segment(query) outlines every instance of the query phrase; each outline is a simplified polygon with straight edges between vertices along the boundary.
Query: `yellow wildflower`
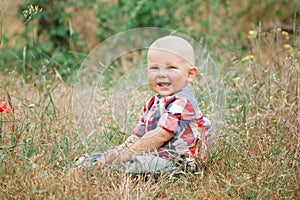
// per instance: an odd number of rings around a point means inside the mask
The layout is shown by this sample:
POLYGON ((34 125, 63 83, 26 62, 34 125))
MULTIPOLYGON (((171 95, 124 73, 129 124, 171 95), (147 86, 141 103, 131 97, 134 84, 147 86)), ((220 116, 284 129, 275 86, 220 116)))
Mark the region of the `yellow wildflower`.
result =
POLYGON ((251 55, 248 55, 244 57, 243 57, 241 61, 244 62, 249 60, 253 61, 254 60, 254 56, 250 54, 251 55))
POLYGON ((291 45, 286 43, 286 44, 283 45, 283 49, 284 48, 290 51, 290 52, 293 56, 295 54, 295 50, 291 45))
POLYGON ((286 49, 292 49, 292 46, 289 44, 285 44, 282 46, 286 49))
POLYGON ((253 36, 257 36, 257 33, 259 33, 255 30, 252 30, 248 31, 249 35, 253 36))
POLYGON ((283 102, 283 105, 286 105, 288 102, 286 98, 285 98, 283 102))
POLYGON ((289 33, 285 31, 282 31, 281 34, 285 36, 289 35, 289 33))
POLYGON ((23 14, 24 16, 27 20, 31 20, 32 17, 37 14, 43 11, 43 9, 38 6, 39 5, 33 6, 32 4, 27 7, 28 8, 27 10, 23 10, 23 14))
POLYGON ((248 38, 251 39, 256 38, 258 34, 258 31, 254 30, 250 30, 249 32, 248 30, 248 38))
POLYGON ((289 33, 285 31, 283 31, 281 32, 282 36, 284 36, 287 41, 289 38, 289 33))

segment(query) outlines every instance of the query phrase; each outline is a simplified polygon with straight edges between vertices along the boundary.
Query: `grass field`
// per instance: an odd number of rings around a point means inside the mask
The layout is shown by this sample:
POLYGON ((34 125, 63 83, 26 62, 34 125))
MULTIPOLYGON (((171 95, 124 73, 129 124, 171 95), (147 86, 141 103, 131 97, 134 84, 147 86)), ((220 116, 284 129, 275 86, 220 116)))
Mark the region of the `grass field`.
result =
MULTIPOLYGON (((291 46, 280 44, 281 40, 274 41, 275 34, 285 37, 281 30, 275 30, 260 37, 251 39, 253 43, 252 50, 247 57, 233 61, 231 67, 223 70, 226 90, 226 105, 224 126, 222 130, 214 130, 216 140, 211 156, 211 164, 204 174, 189 174, 177 180, 170 179, 163 177, 157 180, 153 179, 146 181, 136 181, 132 177, 110 169, 96 169, 79 173, 71 172, 65 168, 79 155, 85 151, 78 134, 74 128, 73 123, 71 98, 72 94, 71 87, 67 86, 60 80, 37 80, 27 83, 20 79, 7 76, 1 78, 1 100, 11 101, 10 105, 13 109, 13 113, 9 115, 1 113, 0 129, 1 137, 1 169, 1 190, 0 195, 2 199, 54 199, 58 198, 67 199, 83 199, 98 198, 121 199, 268 199, 299 199, 299 194, 299 75, 299 51, 291 46), (55 165, 57 161, 61 162, 59 166, 55 165)), ((105 131, 108 135, 118 136, 118 131, 112 120, 106 120, 105 131)), ((102 104, 109 104, 108 99, 104 98, 102 104)))
MULTIPOLYGON (((217 49, 213 54, 218 61, 226 95, 223 107, 223 126, 214 130, 214 143, 210 158, 210 166, 204 171, 193 174, 186 174, 178 179, 171 179, 167 176, 163 176, 158 179, 141 180, 109 168, 96 168, 79 172, 74 172, 68 168, 75 158, 85 152, 89 152, 97 148, 101 150, 118 143, 127 135, 120 131, 116 123, 110 115, 111 101, 111 91, 108 87, 99 99, 97 110, 108 115, 107 117, 98 119, 103 138, 91 140, 88 147, 82 142, 81 133, 74 126, 72 98, 72 87, 58 76, 51 78, 43 76, 28 80, 21 75, 0 75, 0 101, 5 101, 14 111, 10 114, 0 113, 0 199, 300 199, 300 162, 300 85, 299 81, 300 73, 300 35, 286 32, 276 27, 263 32, 259 30, 246 30, 248 36, 246 49, 242 56, 223 49, 217 49), (105 142, 99 146, 99 140, 105 142)), ((196 91, 200 90, 194 83, 193 87, 196 91)))

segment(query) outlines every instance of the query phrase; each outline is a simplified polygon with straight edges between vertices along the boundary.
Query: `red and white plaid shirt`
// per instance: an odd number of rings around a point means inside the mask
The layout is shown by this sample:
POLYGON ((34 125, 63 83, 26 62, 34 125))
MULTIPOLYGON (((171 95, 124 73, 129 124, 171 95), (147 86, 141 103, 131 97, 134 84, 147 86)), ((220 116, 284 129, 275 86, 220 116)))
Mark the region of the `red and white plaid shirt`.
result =
POLYGON ((134 130, 133 133, 139 137, 142 137, 146 133, 158 127, 160 127, 166 130, 174 133, 174 137, 159 148, 158 152, 160 156, 167 157, 175 160, 184 157, 189 157, 200 158, 202 161, 206 159, 209 146, 208 138, 211 134, 211 123, 201 112, 198 107, 198 103, 191 89, 186 87, 173 95, 165 97, 158 95, 153 96, 144 106, 143 112, 144 114, 134 130))

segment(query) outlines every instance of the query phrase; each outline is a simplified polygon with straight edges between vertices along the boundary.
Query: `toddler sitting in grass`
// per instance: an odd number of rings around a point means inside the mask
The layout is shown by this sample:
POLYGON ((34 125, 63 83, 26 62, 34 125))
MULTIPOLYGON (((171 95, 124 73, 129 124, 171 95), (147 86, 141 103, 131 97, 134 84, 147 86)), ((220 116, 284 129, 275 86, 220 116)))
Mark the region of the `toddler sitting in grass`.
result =
POLYGON ((171 172, 177 170, 186 170, 195 171, 200 163, 206 160, 208 155, 209 145, 208 138, 211 134, 211 123, 201 112, 198 107, 198 103, 193 93, 192 89, 188 87, 188 84, 193 81, 197 73, 197 69, 194 64, 195 63, 193 47, 184 39, 176 36, 167 36, 157 40, 150 46, 147 56, 147 61, 148 65, 147 70, 148 84, 150 89, 157 94, 144 104, 143 111, 143 115, 133 131, 133 134, 123 143, 117 147, 104 153, 98 153, 81 157, 75 162, 75 166, 81 166, 90 167, 94 165, 102 166, 111 165, 130 173, 152 173, 171 172))

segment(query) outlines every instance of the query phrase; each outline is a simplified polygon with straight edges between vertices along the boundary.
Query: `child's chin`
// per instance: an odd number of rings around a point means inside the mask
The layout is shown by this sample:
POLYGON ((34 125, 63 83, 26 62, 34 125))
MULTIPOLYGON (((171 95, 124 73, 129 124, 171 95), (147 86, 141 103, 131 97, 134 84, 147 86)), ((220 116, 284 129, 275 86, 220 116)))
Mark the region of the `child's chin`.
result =
POLYGON ((169 92, 165 91, 163 92, 159 92, 158 94, 163 97, 168 96, 170 96, 174 94, 173 92, 167 91, 169 92))

